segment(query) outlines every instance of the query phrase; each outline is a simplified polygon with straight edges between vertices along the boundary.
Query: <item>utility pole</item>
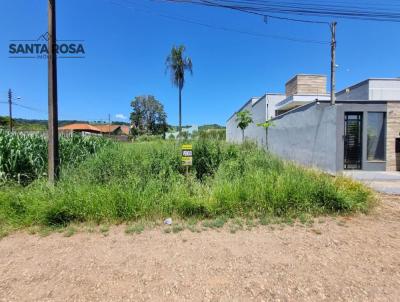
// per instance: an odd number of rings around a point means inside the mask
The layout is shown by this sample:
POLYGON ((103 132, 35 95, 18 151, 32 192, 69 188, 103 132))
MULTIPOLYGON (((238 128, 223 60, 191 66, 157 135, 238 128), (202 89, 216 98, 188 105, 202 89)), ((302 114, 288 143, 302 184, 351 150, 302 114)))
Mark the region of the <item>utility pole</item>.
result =
POLYGON ((8 94, 9 113, 9 127, 11 133, 13 129, 12 112, 12 91, 13 90, 9 89, 8 94))
POLYGON ((336 99, 335 91, 336 81, 336 28, 337 22, 333 21, 330 25, 331 35, 331 88, 331 105, 335 105, 336 99))
POLYGON ((109 137, 111 137, 111 118, 109 113, 108 116, 108 122, 109 128, 108 126, 109 130, 109 137))
POLYGON ((59 165, 59 155, 58 126, 58 111, 57 88, 57 73, 56 34, 56 0, 48 0, 48 179, 50 183, 54 183, 58 179, 59 165))

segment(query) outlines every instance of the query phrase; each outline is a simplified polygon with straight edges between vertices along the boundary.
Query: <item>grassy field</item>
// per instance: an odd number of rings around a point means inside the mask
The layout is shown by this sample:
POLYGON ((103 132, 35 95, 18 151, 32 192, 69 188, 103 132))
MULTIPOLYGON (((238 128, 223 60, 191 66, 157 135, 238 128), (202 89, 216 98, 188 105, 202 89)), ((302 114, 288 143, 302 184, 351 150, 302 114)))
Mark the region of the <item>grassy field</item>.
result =
POLYGON ((3 186, 0 191, 0 226, 11 230, 33 226, 45 226, 56 227, 65 226, 72 222, 116 223, 143 220, 156 220, 168 217, 183 219, 213 219, 217 222, 236 217, 265 219, 269 217, 283 217, 294 219, 302 216, 339 213, 343 214, 359 211, 368 211, 373 199, 372 193, 362 185, 341 177, 334 177, 284 162, 274 157, 250 144, 239 146, 216 141, 200 140, 194 143, 194 164, 189 176, 186 177, 180 163, 180 145, 170 141, 148 142, 129 144, 109 144, 94 156, 90 156, 80 164, 63 167, 60 182, 54 187, 49 186, 44 179, 38 179, 27 186, 9 185, 3 186))

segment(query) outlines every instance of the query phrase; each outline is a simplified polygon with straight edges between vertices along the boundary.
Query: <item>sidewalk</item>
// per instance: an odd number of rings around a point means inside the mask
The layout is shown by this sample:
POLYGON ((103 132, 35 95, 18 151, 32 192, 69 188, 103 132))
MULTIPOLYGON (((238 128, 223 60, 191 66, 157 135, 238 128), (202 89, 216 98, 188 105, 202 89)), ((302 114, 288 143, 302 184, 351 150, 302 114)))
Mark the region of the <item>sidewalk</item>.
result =
POLYGON ((344 171, 343 175, 354 179, 358 181, 362 182, 368 186, 379 192, 396 195, 400 195, 400 172, 373 171, 344 171))

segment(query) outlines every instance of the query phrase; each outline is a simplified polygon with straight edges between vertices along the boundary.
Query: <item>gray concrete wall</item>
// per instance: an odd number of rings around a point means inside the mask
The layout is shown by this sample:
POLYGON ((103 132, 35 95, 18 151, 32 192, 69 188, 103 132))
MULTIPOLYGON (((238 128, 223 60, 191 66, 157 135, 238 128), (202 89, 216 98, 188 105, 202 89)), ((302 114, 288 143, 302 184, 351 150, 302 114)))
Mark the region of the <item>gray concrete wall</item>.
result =
POLYGON ((336 97, 337 101, 345 101, 350 100, 348 101, 355 100, 368 100, 369 98, 369 83, 370 82, 366 81, 355 86, 347 88, 348 92, 344 90, 336 94, 336 97))
POLYGON ((273 125, 267 130, 267 149, 273 153, 284 159, 294 161, 303 165, 318 168, 333 173, 337 172, 337 129, 336 125, 337 121, 337 112, 336 108, 325 104, 312 103, 296 109, 273 120, 273 125))

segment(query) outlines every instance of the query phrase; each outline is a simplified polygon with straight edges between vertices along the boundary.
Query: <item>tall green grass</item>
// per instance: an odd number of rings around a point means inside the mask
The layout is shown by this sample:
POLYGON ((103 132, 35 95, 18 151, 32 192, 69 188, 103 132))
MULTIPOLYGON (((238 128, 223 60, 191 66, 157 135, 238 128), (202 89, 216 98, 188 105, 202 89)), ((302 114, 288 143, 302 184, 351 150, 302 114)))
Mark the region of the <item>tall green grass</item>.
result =
MULTIPOLYGON (((15 181, 22 184, 26 184, 36 179, 46 175, 47 169, 47 139, 41 135, 32 135, 12 133, 0 129, 0 182, 4 183, 10 181, 15 181)), ((110 142, 101 138, 93 137, 71 136, 73 137, 60 137, 60 162, 62 167, 71 166, 76 166, 90 155, 95 153, 110 142)))
POLYGON ((194 153, 193 168, 190 175, 186 177, 180 163, 180 146, 173 142, 152 142, 110 145, 96 155, 89 158, 77 166, 64 169, 61 180, 55 187, 48 186, 46 182, 39 180, 26 187, 15 186, 7 187, 0 191, 0 223, 15 227, 21 227, 35 225, 65 225, 73 221, 115 222, 142 219, 156 219, 169 216, 209 218, 221 216, 229 217, 284 216, 296 217, 305 214, 315 215, 329 213, 347 213, 355 211, 365 211, 369 208, 372 198, 371 192, 362 185, 341 177, 336 178, 316 171, 304 169, 293 164, 284 162, 250 144, 232 145, 216 141, 200 141, 194 142, 194 153))

